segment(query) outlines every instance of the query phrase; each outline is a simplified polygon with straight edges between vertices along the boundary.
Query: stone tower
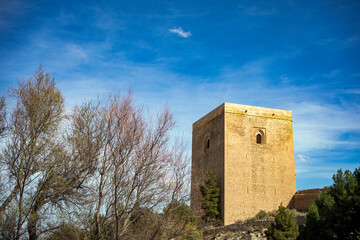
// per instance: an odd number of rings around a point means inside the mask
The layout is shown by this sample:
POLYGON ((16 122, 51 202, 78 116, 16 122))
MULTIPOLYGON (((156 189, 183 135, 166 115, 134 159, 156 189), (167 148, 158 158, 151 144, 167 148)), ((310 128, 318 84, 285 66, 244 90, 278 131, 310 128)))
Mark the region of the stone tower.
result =
POLYGON ((277 209, 281 202, 284 206, 288 205, 296 190, 294 154, 293 143, 292 118, 291 111, 249 106, 229 103, 224 103, 193 124, 192 148, 191 195, 191 206, 196 213, 200 215, 200 194, 199 187, 203 182, 206 173, 210 168, 215 172, 218 184, 221 190, 220 205, 221 215, 224 225, 229 224, 252 217, 261 210, 269 211, 277 209))

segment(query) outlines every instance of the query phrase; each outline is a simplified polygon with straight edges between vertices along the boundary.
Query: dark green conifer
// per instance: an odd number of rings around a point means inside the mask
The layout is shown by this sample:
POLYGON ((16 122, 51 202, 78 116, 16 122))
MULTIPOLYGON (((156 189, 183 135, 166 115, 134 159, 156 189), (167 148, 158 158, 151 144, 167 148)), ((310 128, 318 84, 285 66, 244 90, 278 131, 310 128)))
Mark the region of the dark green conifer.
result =
POLYGON ((219 212, 218 208, 219 202, 220 190, 218 186, 217 185, 215 173, 211 170, 209 170, 206 175, 206 178, 204 184, 200 188, 202 196, 202 209, 203 209, 205 213, 204 218, 205 222, 214 222, 218 221, 219 217, 219 212))
POLYGON ((299 234, 298 227, 293 213, 289 213, 289 211, 281 204, 278 209, 279 213, 278 214, 275 218, 275 222, 271 223, 268 228, 266 232, 267 239, 274 240, 293 240, 297 238, 299 234))
POLYGON ((328 187, 321 193, 320 193, 315 202, 309 209, 307 216, 307 221, 301 232, 300 238, 303 239, 360 239, 360 168, 355 170, 354 173, 348 170, 344 172, 340 169, 333 177, 334 183, 332 186, 328 187))

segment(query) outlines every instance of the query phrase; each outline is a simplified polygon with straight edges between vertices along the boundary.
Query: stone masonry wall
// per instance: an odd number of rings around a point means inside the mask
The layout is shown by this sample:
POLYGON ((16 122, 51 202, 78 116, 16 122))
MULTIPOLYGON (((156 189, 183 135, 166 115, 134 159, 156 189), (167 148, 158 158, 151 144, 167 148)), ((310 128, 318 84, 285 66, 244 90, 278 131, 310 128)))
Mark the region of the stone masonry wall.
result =
POLYGON ((313 203, 320 192, 324 190, 325 189, 309 189, 305 190, 300 190, 295 193, 289 204, 288 208, 292 209, 296 209, 298 211, 307 211, 312 203, 313 203))
POLYGON ((239 220, 244 220, 255 215, 261 210, 269 211, 277 209, 281 202, 286 207, 296 190, 293 139, 291 112, 287 111, 225 103, 225 181, 224 225, 231 224, 239 220), (261 130, 264 134, 261 145, 256 142, 256 134, 261 130))
MULTIPOLYGON (((201 194, 199 189, 199 185, 203 184, 206 173, 210 169, 214 171, 216 176, 219 187, 223 190, 224 166, 224 110, 222 106, 220 106, 193 124, 192 149, 192 160, 191 183, 191 207, 199 217, 202 215, 201 211, 200 200, 201 194), (207 146, 207 142, 209 139, 209 149, 207 146)), ((223 209, 224 196, 221 190, 220 203, 221 209, 223 209)), ((223 213, 221 210, 221 217, 223 213)))

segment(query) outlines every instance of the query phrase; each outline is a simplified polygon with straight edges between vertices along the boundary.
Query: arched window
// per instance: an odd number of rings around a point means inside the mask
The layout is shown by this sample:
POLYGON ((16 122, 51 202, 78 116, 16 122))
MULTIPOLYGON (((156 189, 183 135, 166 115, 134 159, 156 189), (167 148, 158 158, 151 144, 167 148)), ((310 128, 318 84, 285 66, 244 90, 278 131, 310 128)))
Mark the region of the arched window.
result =
POLYGON ((265 144, 265 135, 263 131, 259 129, 256 133, 256 143, 259 144, 265 144))
POLYGON ((257 144, 261 144, 262 142, 262 137, 261 133, 257 133, 256 138, 256 142, 257 144))
POLYGON ((207 142, 206 145, 208 149, 210 146, 210 139, 207 139, 207 142))

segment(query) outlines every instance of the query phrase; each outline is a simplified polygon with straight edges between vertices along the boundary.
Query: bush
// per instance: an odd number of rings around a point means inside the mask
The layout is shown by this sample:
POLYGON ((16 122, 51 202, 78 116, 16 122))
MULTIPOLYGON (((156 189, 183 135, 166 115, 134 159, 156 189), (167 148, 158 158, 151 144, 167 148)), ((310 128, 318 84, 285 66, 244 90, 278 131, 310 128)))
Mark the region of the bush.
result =
POLYGON ((84 239, 86 233, 85 231, 80 229, 76 226, 74 224, 68 223, 63 223, 60 227, 60 228, 53 232, 54 233, 50 236, 49 240, 71 240, 84 239))
POLYGON ((275 222, 271 223, 268 227, 267 231, 266 232, 267 239, 276 240, 290 240, 295 239, 298 237, 299 233, 298 226, 296 223, 296 221, 293 213, 289 213, 289 211, 284 207, 283 207, 281 203, 278 210, 279 212, 277 216, 275 216, 275 222))
POLYGON ((266 211, 262 210, 261 210, 255 215, 255 219, 259 219, 257 220, 263 219, 268 216, 268 213, 266 211))
POLYGON ((195 214, 192 210, 189 205, 175 201, 174 203, 169 205, 168 207, 171 207, 171 213, 167 221, 168 226, 167 227, 163 239, 169 239, 173 238, 181 240, 192 240, 203 239, 202 231, 198 227, 198 219, 195 214))

